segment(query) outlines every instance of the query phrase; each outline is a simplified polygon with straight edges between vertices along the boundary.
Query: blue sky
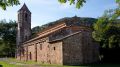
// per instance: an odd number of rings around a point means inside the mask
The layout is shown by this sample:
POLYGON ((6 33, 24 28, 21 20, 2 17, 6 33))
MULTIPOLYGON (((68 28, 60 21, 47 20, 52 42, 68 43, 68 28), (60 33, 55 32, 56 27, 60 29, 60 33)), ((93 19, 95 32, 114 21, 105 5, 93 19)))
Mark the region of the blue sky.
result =
POLYGON ((17 11, 21 8, 24 3, 26 3, 26 4, 31 12, 32 14, 32 20, 31 18, 32 22, 31 20, 32 27, 39 26, 40 26, 47 23, 57 20, 64 17, 72 17, 76 15, 80 17, 90 17, 97 18, 103 15, 104 11, 104 10, 112 8, 115 8, 116 7, 115 0, 87 0, 87 1, 82 8, 78 9, 75 8, 75 5, 71 5, 70 7, 69 3, 63 4, 59 3, 58 0, 20 0, 20 2, 21 4, 17 6, 9 7, 8 6, 6 11, 5 11, 1 9, 0 10, 0 20, 4 19, 11 20, 17 20, 17 11))

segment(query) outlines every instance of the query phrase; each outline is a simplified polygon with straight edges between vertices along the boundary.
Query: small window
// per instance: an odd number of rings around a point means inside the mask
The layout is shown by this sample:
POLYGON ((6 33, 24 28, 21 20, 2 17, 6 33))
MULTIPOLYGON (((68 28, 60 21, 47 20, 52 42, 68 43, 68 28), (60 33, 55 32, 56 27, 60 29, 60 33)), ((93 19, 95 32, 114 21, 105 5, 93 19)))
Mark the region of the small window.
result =
POLYGON ((42 50, 42 44, 40 44, 40 50, 42 50))
POLYGON ((22 54, 24 57, 24 52, 25 52, 23 48, 22 50, 22 54))
POLYGON ((56 49, 54 46, 54 51, 56 49))
POLYGON ((32 60, 32 56, 31 51, 29 55, 30 60, 32 60))
POLYGON ((48 49, 50 47, 48 44, 48 49))

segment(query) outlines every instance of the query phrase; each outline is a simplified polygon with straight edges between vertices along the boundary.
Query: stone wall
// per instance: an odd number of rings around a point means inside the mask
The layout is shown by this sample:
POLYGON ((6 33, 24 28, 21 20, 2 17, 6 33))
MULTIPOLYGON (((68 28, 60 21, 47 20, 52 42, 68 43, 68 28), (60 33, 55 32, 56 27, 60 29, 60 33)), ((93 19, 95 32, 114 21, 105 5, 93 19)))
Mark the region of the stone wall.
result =
POLYGON ((82 34, 80 33, 78 34, 76 34, 68 37, 63 40, 63 64, 66 65, 78 65, 82 63, 83 63, 83 59, 82 50, 81 38, 82 34))
POLYGON ((33 44, 31 45, 29 45, 28 48, 28 60, 36 61, 35 60, 35 45, 33 44))
POLYGON ((98 61, 99 50, 98 47, 99 45, 94 43, 92 38, 91 31, 89 30, 81 30, 81 32, 70 36, 64 39, 63 42, 63 64, 68 65, 78 65, 82 64, 91 63, 98 61))
POLYGON ((63 56, 62 47, 62 43, 63 42, 60 41, 56 42, 49 44, 49 54, 48 52, 50 63, 53 64, 61 64, 62 66, 63 62, 63 56))
POLYGON ((81 33, 83 34, 82 37, 82 51, 84 58, 83 59, 83 63, 93 63, 99 60, 99 44, 96 44, 98 43, 94 41, 92 37, 92 31, 88 30, 89 31, 83 30, 85 31, 81 33))
POLYGON ((23 50, 24 49, 21 53, 21 57, 20 55, 21 60, 28 61, 32 60, 30 61, 36 61, 42 63, 57 64, 62 64, 62 42, 61 41, 59 42, 49 43, 48 39, 47 38, 48 37, 42 38, 28 43, 24 44, 23 50))
POLYGON ((47 39, 45 42, 39 43, 37 45, 37 61, 43 63, 56 64, 62 64, 62 42, 49 43, 47 39))
POLYGON ((42 41, 42 40, 38 42, 37 45, 37 61, 43 63, 47 63, 48 61, 47 62, 48 56, 47 58, 48 50, 48 46, 47 48, 48 45, 47 40, 42 41))

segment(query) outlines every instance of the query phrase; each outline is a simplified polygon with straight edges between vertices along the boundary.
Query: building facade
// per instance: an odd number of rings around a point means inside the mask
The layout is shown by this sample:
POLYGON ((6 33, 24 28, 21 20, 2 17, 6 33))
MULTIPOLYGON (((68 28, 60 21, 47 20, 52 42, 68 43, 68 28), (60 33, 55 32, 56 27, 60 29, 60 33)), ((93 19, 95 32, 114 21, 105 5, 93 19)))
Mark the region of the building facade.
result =
POLYGON ((70 19, 72 20, 60 21, 59 22, 59 23, 45 29, 37 34, 37 36, 33 38, 31 38, 31 13, 25 4, 24 4, 22 8, 18 11, 18 25, 17 42, 17 52, 16 57, 17 55, 17 59, 25 61, 29 61, 30 60, 42 63, 56 64, 65 65, 78 65, 88 63, 93 63, 99 60, 99 47, 98 43, 94 41, 92 37, 92 33, 91 24, 81 23, 79 22, 77 17, 74 17, 70 19))

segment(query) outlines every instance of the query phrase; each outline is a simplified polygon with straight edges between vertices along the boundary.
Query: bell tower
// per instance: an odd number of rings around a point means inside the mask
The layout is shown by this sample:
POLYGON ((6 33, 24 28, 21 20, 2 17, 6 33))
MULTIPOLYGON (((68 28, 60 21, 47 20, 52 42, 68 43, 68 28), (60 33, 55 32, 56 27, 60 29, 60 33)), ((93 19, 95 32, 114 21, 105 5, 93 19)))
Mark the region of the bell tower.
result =
POLYGON ((30 39, 31 33, 31 13, 27 7, 26 4, 24 4, 21 9, 18 10, 18 23, 17 36, 17 46, 19 46, 24 42, 30 39))

